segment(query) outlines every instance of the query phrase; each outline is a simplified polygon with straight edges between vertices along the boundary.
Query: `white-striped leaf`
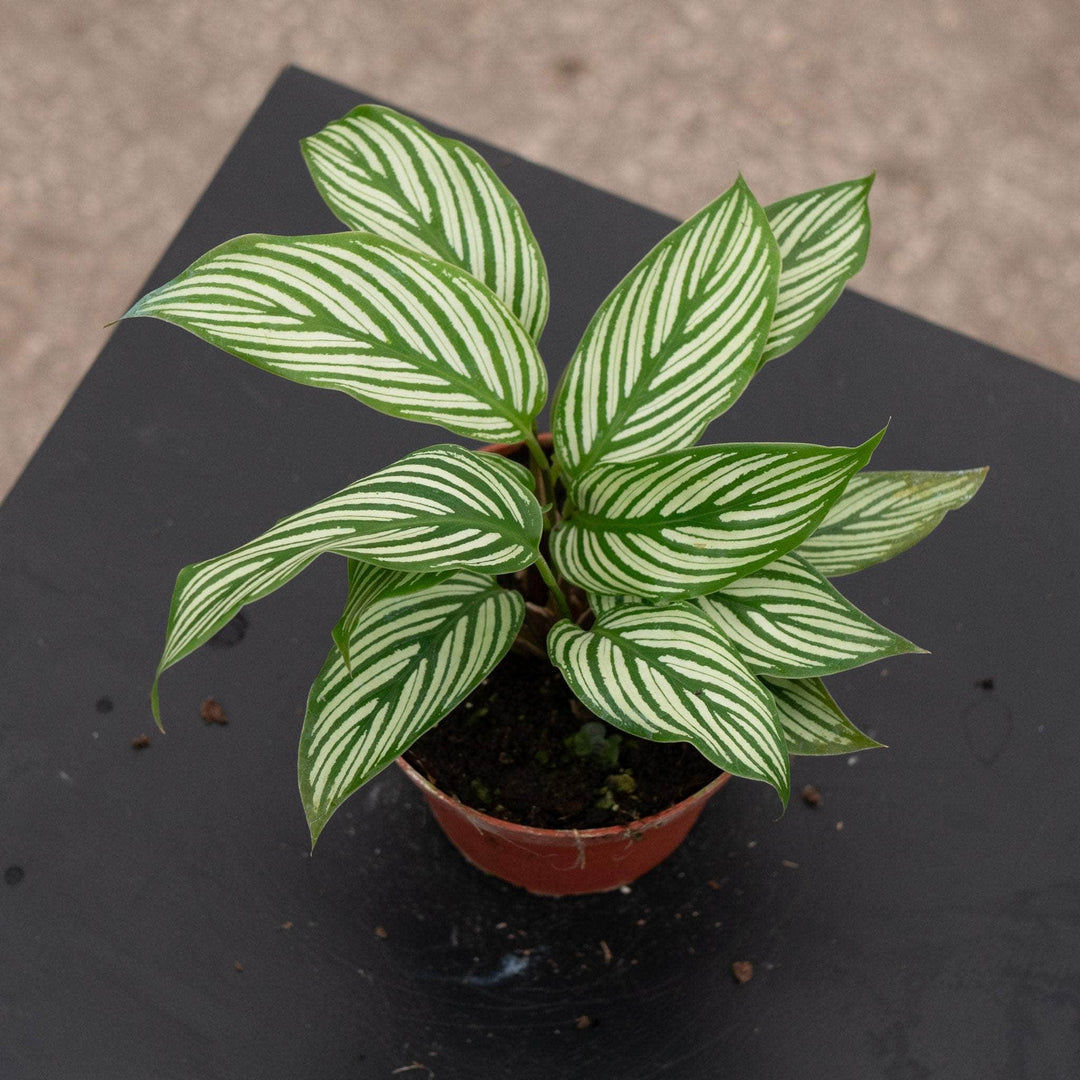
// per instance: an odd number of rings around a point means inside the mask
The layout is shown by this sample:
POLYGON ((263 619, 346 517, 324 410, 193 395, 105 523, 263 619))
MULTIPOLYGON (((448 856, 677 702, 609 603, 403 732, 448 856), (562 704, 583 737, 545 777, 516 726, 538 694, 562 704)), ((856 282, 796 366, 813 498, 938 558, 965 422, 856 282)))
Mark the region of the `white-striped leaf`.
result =
POLYGON ((714 593, 696 598, 693 602, 732 642, 748 667, 755 673, 790 678, 827 675, 901 653, 924 651, 882 626, 847 601, 819 572, 803 559, 791 552, 714 593))
POLYGON ((844 285, 863 265, 869 245, 870 220, 867 202, 873 175, 804 193, 769 205, 765 211, 782 257, 777 302, 767 341, 759 365, 784 354, 805 338, 832 306, 842 291, 844 285))
POLYGON ((830 577, 845 575, 886 560, 908 549, 932 531, 948 511, 962 506, 973 497, 985 478, 987 470, 983 468, 948 472, 911 471, 903 472, 868 472, 855 477, 816 530, 800 547, 799 552, 822 573, 830 577))
POLYGON ((486 284, 518 318, 533 339, 538 341, 548 313, 549 293, 545 262, 520 206, 480 155, 459 141, 436 136, 416 121, 385 107, 364 104, 300 143, 314 182, 333 213, 351 229, 373 233, 464 268, 486 284))
POLYGON ((548 635, 548 652, 576 696, 590 709, 616 727, 654 741, 688 741, 715 764, 731 773, 771 783, 786 804, 790 787, 787 750, 772 698, 713 625, 687 603, 658 606, 631 606, 605 614, 587 631, 564 619, 555 625, 548 635))
POLYGON ((350 557, 347 561, 348 575, 348 593, 343 613, 331 633, 342 654, 346 667, 350 666, 349 643, 363 613, 377 600, 390 595, 400 595, 436 584, 445 579, 448 573, 411 573, 366 563, 350 557))
POLYGON ((614 610, 633 605, 646 605, 652 602, 640 597, 623 594, 619 595, 596 593, 590 591, 586 593, 589 607, 597 618, 614 610))
POLYGON ((553 413, 553 431, 557 456, 566 474, 577 475, 598 462, 631 460, 694 444, 708 423, 731 405, 757 369, 773 315, 781 260, 764 212, 740 177, 732 188, 661 241, 610 294, 591 321, 560 384, 553 413))
POLYGON ((570 487, 576 510, 552 533, 552 553, 565 578, 590 592, 673 598, 708 594, 768 563, 796 546, 814 530, 850 479, 868 461, 883 432, 857 448, 835 448, 798 444, 739 444, 708 446, 673 452, 638 462, 597 465, 570 487))
MULTIPOLYGON (((791 552, 715 592, 689 600, 725 635, 752 673, 792 679, 831 674, 893 655, 923 650, 874 621, 845 599, 819 572, 803 559, 791 552)), ((650 603, 640 598, 588 593, 590 606, 597 616, 628 605, 650 603)))
POLYGON ((142 298, 124 317, 151 316, 169 321, 256 366, 302 384, 339 390, 387 414, 430 423, 481 441, 512 441, 527 436, 547 394, 546 374, 533 342, 509 310, 470 274, 457 267, 365 233, 342 233, 310 237, 241 236, 215 248, 170 282, 142 298))
POLYGON ((766 677, 761 679, 775 701, 789 753, 796 755, 826 755, 843 754, 883 746, 856 728, 840 709, 819 678, 791 680, 766 677))
MULTIPOLYGON (((158 675, 206 641, 245 605, 283 586, 322 553, 334 552, 390 569, 410 572, 438 572, 470 567, 490 574, 513 573, 536 560, 542 527, 541 511, 531 491, 531 475, 523 468, 499 456, 445 445, 423 449, 282 521, 261 536, 224 555, 184 568, 178 576, 170 612, 165 650, 158 668, 158 675)), ((151 698, 157 716, 157 680, 151 698)))
POLYGON ((501 588, 488 576, 463 570, 441 582, 403 595, 382 598, 366 609, 353 628, 348 650, 353 660, 351 672, 337 647, 330 653, 311 690, 300 745, 298 764, 300 790, 314 844, 328 819, 344 799, 393 760, 468 695, 508 651, 524 619, 524 601, 518 593, 501 588))

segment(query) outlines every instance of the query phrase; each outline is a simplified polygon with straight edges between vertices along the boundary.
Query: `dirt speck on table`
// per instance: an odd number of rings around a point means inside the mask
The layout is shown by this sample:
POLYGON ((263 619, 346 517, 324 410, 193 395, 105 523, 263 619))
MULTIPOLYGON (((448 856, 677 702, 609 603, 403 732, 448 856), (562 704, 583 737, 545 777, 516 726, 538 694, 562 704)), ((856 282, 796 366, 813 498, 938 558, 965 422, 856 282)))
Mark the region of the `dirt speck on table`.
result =
POLYGON ((752 963, 745 960, 732 962, 732 974, 735 979, 740 985, 748 983, 754 977, 754 968, 752 963))
POLYGON ((228 721, 227 715, 219 702, 211 697, 207 697, 202 703, 200 707, 200 716, 205 723, 209 724, 226 725, 228 721))

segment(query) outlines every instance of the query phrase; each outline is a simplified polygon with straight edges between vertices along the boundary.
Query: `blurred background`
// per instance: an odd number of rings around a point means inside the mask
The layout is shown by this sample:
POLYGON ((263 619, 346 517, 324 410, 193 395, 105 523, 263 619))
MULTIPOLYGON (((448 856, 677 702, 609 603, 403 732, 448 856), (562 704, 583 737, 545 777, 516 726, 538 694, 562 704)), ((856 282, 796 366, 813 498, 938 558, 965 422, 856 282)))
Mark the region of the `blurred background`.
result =
POLYGON ((684 218, 728 186, 740 169, 762 202, 875 170, 873 243, 856 289, 1074 377, 1080 376, 1080 4, 1071 0, 696 0, 0 0, 0 498, 7 491, 107 337, 103 326, 124 311, 282 66, 296 64, 661 211, 684 218))

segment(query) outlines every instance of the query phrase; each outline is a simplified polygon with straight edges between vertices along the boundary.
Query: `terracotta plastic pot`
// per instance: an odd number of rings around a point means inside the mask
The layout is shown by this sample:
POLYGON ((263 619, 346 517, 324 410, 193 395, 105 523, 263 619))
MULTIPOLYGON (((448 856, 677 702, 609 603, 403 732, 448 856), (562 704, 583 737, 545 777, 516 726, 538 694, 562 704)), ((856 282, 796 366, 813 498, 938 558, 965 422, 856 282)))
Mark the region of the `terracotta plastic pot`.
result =
POLYGON ((731 778, 724 772, 697 793, 659 813, 624 826, 582 830, 539 829, 507 822, 466 806, 438 789, 401 757, 397 763, 422 792, 444 832, 466 859, 482 870, 538 895, 558 896, 609 891, 630 882, 660 863, 677 848, 699 817, 708 799, 731 778))

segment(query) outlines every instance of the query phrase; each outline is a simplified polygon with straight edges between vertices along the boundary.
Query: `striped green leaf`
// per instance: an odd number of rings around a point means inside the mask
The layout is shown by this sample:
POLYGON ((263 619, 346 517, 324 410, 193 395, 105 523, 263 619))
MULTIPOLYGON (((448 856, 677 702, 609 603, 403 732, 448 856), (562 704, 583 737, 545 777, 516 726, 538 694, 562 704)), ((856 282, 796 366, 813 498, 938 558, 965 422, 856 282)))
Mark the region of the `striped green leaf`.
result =
POLYGON ((691 743, 714 764, 734 774, 771 783, 786 805, 790 787, 786 746, 772 698, 742 662, 730 644, 702 614, 683 602, 658 606, 631 606, 602 615, 588 631, 564 619, 548 635, 548 651, 576 696, 595 713, 622 730, 659 742, 682 741, 691 743))
POLYGON ((826 675, 901 653, 922 651, 917 646, 883 627, 846 600, 818 571, 797 555, 790 553, 727 585, 723 590, 696 598, 694 603, 733 643, 746 664, 754 673, 792 678, 826 675))
MULTIPOLYGON (((527 470, 499 456, 446 445, 423 449, 282 521, 261 536, 227 554, 184 568, 177 577, 168 624, 166 645, 157 676, 210 638, 245 605, 283 586, 322 553, 335 552, 393 570, 430 573, 470 567, 488 574, 512 573, 531 564, 537 556, 542 520, 527 470)), ((157 680, 151 698, 157 716, 157 680)))
POLYGON ((483 441, 513 441, 527 435, 547 393, 546 373, 532 340, 506 307, 468 272, 370 234, 344 233, 308 237, 242 236, 213 249, 172 281, 143 297, 124 317, 152 316, 174 323, 255 366, 303 384, 342 391, 380 411, 399 417, 436 424, 456 433, 483 441))
POLYGON ((434 585, 378 600, 365 610, 353 627, 348 649, 353 661, 351 672, 338 648, 332 649, 310 692, 298 758, 299 783, 313 844, 339 804, 401 753, 460 702, 490 672, 509 649, 524 619, 524 602, 520 594, 499 587, 490 576, 463 570, 434 585))
POLYGON ((708 423, 732 405, 756 370, 773 316, 781 259, 764 212, 740 177, 730 190, 662 240, 609 295, 591 321, 561 383, 553 412, 553 431, 557 456, 566 474, 577 476, 597 463, 633 460, 695 443, 708 423))
MULTIPOLYGON (((715 592, 689 601, 726 636, 752 673, 791 679, 832 674, 890 656, 923 650, 874 621, 845 599, 819 572, 803 559, 791 552, 715 592)), ((640 598, 589 593, 590 606, 597 616, 627 605, 650 603, 640 598)))
POLYGON ((765 212, 781 253, 782 263, 775 311, 759 366, 787 352, 805 338, 832 306, 841 293, 843 286, 863 265, 869 245, 870 220, 867 202, 873 176, 840 183, 785 199, 767 206, 765 212))
POLYGON ((776 705, 789 753, 795 755, 825 755, 842 754, 883 746, 856 728, 840 709, 819 678, 810 678, 793 680, 765 677, 762 681, 771 693, 776 705))
POLYGON ((640 597, 623 594, 618 595, 587 592, 586 596, 591 610, 597 618, 617 609, 635 605, 640 606, 648 605, 652 602, 640 597))
POLYGON ((886 560, 908 549, 931 532, 948 511, 962 506, 973 497, 985 478, 987 470, 983 468, 948 472, 868 472, 855 477, 816 530, 800 547, 798 552, 828 577, 845 575, 886 560))
POLYGON ((338 646, 347 667, 350 667, 349 645, 353 632, 364 612, 377 600, 390 595, 400 595, 441 582, 448 573, 411 573, 366 563, 350 557, 347 561, 348 581, 348 595, 342 615, 332 631, 332 638, 338 646))
POLYGON ((674 598, 710 594, 790 551, 812 533, 853 475, 867 463, 883 432, 856 448, 814 446, 802 444, 738 444, 701 447, 664 454, 639 462, 598 465, 570 487, 576 510, 552 533, 552 554, 565 577, 588 592, 674 598))
POLYGON ((314 182, 333 213, 351 229, 373 233, 464 268, 486 284, 518 318, 534 340, 538 340, 548 313, 549 293, 545 261, 518 203, 479 154, 459 141, 438 137, 414 120, 385 107, 364 104, 300 143, 314 182))

